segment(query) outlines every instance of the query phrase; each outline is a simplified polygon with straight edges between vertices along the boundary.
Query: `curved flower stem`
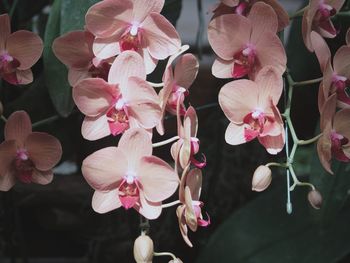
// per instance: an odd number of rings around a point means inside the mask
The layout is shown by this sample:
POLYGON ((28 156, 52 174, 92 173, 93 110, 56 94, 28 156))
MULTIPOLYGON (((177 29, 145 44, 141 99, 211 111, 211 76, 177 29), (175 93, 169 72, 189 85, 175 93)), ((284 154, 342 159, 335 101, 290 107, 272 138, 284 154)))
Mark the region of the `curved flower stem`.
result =
POLYGON ((290 191, 293 191, 294 190, 296 186, 307 186, 311 188, 313 190, 315 190, 315 188, 311 183, 305 182, 300 182, 296 175, 292 165, 290 165, 289 168, 289 170, 293 179, 294 183, 293 184, 290 188, 290 191))
POLYGON ((164 85, 163 81, 162 83, 155 83, 147 81, 147 83, 155 88, 160 88, 164 86, 164 85))
POLYGON ((323 77, 321 77, 319 78, 313 79, 304 81, 296 82, 293 83, 293 87, 297 87, 309 85, 321 82, 323 79, 323 77))
POLYGON ((32 127, 35 128, 37 128, 41 126, 52 122, 61 118, 60 116, 56 115, 50 117, 37 122, 33 123, 32 127))
POLYGON ((166 256, 173 257, 171 258, 175 260, 177 259, 175 255, 169 252, 154 252, 153 254, 155 257, 166 256))
POLYGON ((297 11, 293 14, 289 15, 289 18, 290 20, 295 18, 298 17, 302 16, 305 10, 308 6, 305 6, 305 7, 297 11))
POLYGON ((5 124, 7 122, 7 118, 2 115, 0 116, 2 117, 0 117, 3 122, 4 120, 5 124))
POLYGON ((9 12, 9 16, 12 18, 13 15, 17 5, 18 1, 19 0, 14 0, 10 10, 9 12))
POLYGON ((177 136, 175 136, 171 138, 160 142, 154 143, 152 144, 153 148, 154 148, 166 145, 167 144, 171 143, 179 139, 181 137, 177 136))
POLYGON ((298 141, 298 145, 306 145, 311 144, 317 141, 323 134, 322 133, 310 139, 306 140, 300 140, 298 141))
POLYGON ((281 167, 286 168, 289 166, 285 163, 279 163, 275 162, 272 162, 265 164, 265 166, 270 167, 281 167))
POLYGON ((180 200, 177 200, 169 203, 163 204, 161 206, 162 208, 166 208, 174 206, 181 203, 180 200))

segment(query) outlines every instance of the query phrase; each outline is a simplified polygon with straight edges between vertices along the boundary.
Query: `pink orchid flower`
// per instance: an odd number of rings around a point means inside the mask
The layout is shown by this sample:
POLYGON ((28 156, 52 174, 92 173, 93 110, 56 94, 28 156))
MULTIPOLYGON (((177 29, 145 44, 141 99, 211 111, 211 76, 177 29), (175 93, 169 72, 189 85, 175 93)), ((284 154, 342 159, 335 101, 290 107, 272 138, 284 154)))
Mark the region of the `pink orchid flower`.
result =
POLYGON ((323 37, 328 38, 333 38, 336 36, 337 32, 330 18, 335 15, 341 8, 345 1, 346 0, 310 0, 309 4, 307 8, 304 13, 302 21, 302 33, 304 42, 309 51, 311 52, 315 51, 310 38, 311 31, 315 31, 323 37))
POLYGON ((86 115, 82 127, 82 136, 88 140, 95 140, 100 139, 111 134, 115 136, 122 133, 129 128, 141 127, 145 129, 152 129, 159 123, 161 115, 161 109, 159 105, 159 99, 156 92, 146 81, 146 73, 142 58, 139 54, 133 51, 125 51, 113 61, 108 77, 108 82, 98 78, 81 80, 73 90, 73 98, 80 111, 86 115))
POLYGON ((155 219, 161 214, 161 202, 171 196, 177 189, 179 182, 178 176, 170 166, 165 162, 157 157, 152 156, 152 145, 151 140, 147 132, 139 128, 127 130, 122 136, 117 147, 110 147, 102 149, 88 156, 83 162, 82 169, 83 175, 88 183, 96 190, 92 200, 92 206, 95 211, 99 213, 105 213, 118 208, 122 206, 126 209, 133 208, 148 219, 155 219))
POLYGON ((202 171, 199 169, 194 169, 188 172, 188 166, 184 171, 181 180, 179 191, 179 198, 182 204, 177 208, 176 213, 178 217, 180 231, 182 235, 185 242, 191 247, 194 247, 188 237, 188 226, 193 232, 197 231, 198 226, 205 227, 209 226, 211 222, 209 216, 207 220, 203 219, 201 209, 204 205, 203 202, 199 201, 201 192, 202 184, 202 171))
POLYGON ((320 84, 319 99, 319 107, 320 113, 326 99, 332 94, 335 93, 337 94, 337 103, 338 107, 345 108, 350 108, 350 70, 349 72, 350 64, 350 46, 343 46, 338 49, 335 53, 332 64, 331 57, 331 53, 324 39, 317 33, 313 31, 310 36, 311 42, 314 48, 315 53, 319 61, 321 70, 323 73, 323 79, 320 84))
POLYGON ((10 19, 7 14, 0 15, 0 78, 2 78, 8 82, 15 85, 22 84, 30 84, 33 80, 33 75, 30 68, 39 60, 43 50, 43 43, 39 36, 31 32, 24 30, 17 31, 11 34, 11 28, 10 19))
POLYGON ((350 27, 347 31, 346 36, 346 43, 349 47, 350 43, 350 27))
POLYGON ((184 119, 184 124, 182 125, 179 111, 181 98, 178 101, 178 109, 177 120, 179 140, 174 143, 171 147, 171 154, 174 160, 176 165, 176 170, 179 165, 183 170, 190 162, 198 168, 203 168, 206 164, 206 159, 203 154, 203 162, 196 160, 195 156, 199 151, 199 146, 200 142, 197 137, 198 125, 198 120, 197 115, 195 110, 192 106, 188 108, 185 114, 184 119))
POLYGON ((53 43, 53 50, 56 56, 61 62, 67 66, 69 70, 68 79, 71 86, 75 87, 77 83, 81 80, 88 78, 93 78, 97 77, 102 79, 107 80, 109 70, 111 65, 110 61, 97 58, 93 53, 92 47, 94 39, 94 36, 90 32, 86 31, 73 31, 57 38, 53 43))
POLYGON ((263 2, 271 6, 274 10, 277 16, 278 20, 278 31, 282 30, 289 25, 289 18, 288 14, 280 4, 277 0, 221 0, 221 1, 214 10, 214 18, 221 15, 228 14, 236 14, 246 16, 248 15, 253 5, 258 2, 263 2))
POLYGON ((336 111, 336 94, 332 94, 326 101, 321 111, 320 124, 322 135, 317 143, 317 149, 320 161, 323 166, 329 173, 333 174, 331 167, 331 159, 334 158, 340 161, 345 162, 350 162, 350 145, 349 141, 350 137, 350 109, 343 109, 337 112, 336 111))
POLYGON ((35 183, 44 185, 50 183, 53 178, 52 168, 61 160, 62 150, 60 142, 54 137, 48 134, 39 132, 32 132, 32 127, 30 118, 26 112, 22 111, 17 111, 11 115, 6 123, 4 133, 5 141, 0 144, 0 191, 9 191, 17 181, 24 183, 35 183))
POLYGON ((156 66, 158 60, 162 60, 173 54, 179 50, 181 43, 179 36, 176 30, 168 20, 160 14, 164 4, 164 0, 105 0, 96 4, 89 9, 86 16, 86 20, 87 28, 97 37, 93 45, 93 49, 96 56, 105 59, 115 56, 126 50, 132 50, 137 52, 143 57, 146 67, 147 74, 151 73, 156 66))
POLYGON ((184 103, 184 99, 189 93, 189 89, 196 77, 198 73, 199 65, 198 61, 193 54, 186 54, 178 58, 173 72, 172 63, 175 58, 171 57, 169 60, 163 76, 164 88, 160 90, 159 94, 161 105, 162 111, 162 115, 161 120, 157 128, 158 132, 163 136, 164 132, 163 119, 166 111, 171 114, 176 115, 177 111, 177 103, 180 98, 180 114, 183 115, 185 114, 186 110, 184 103))
POLYGON ((263 145, 270 154, 276 154, 282 150, 285 142, 284 137, 284 133, 283 122, 279 111, 276 106, 280 98, 282 92, 283 82, 279 70, 272 67, 264 67, 258 74, 255 81, 247 80, 238 80, 230 82, 223 86, 219 93, 219 103, 226 117, 231 121, 226 131, 225 136, 226 142, 232 145, 238 145, 252 140, 258 138, 259 142, 263 145))
POLYGON ((276 35, 278 24, 276 14, 270 6, 258 1, 252 8, 248 16, 246 17, 234 14, 228 14, 217 17, 210 22, 208 32, 208 39, 214 51, 219 57, 214 63, 212 69, 213 75, 219 78, 240 78, 247 75, 252 79, 260 69, 268 65, 275 66, 282 74, 286 67, 286 56, 284 48, 280 40, 276 35))

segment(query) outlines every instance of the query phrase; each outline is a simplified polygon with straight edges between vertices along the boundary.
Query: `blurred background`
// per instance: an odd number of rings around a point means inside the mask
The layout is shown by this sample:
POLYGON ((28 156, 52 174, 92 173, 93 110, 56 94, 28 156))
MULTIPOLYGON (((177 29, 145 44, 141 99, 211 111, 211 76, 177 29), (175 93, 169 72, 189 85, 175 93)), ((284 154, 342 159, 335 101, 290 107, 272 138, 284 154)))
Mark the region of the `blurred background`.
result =
MULTIPOLYGON (((321 168, 314 145, 297 150, 296 164, 297 174, 304 180, 310 180, 322 194, 324 199, 323 207, 317 211, 312 209, 307 200, 307 189, 299 188, 292 192, 293 212, 290 216, 286 212, 286 176, 284 170, 274 169, 272 185, 260 194, 251 191, 251 178, 256 167, 267 162, 283 160, 284 152, 275 157, 268 156, 264 148, 256 142, 234 147, 224 143, 224 133, 228 123, 217 103, 217 96, 220 89, 227 81, 217 79, 211 75, 211 66, 215 56, 207 41, 206 30, 215 1, 203 0, 165 0, 164 14, 177 28, 184 44, 191 45, 190 51, 200 57, 200 70, 196 81, 190 90, 189 102, 197 109, 199 120, 199 138, 201 142, 201 151, 206 155, 207 165, 203 172, 203 183, 202 198, 212 223, 208 228, 201 228, 195 233, 189 233, 195 248, 189 248, 182 240, 174 207, 164 210, 160 218, 150 222, 150 235, 155 244, 155 252, 170 251, 187 263, 193 262, 204 263, 224 262, 231 263, 311 263, 350 262, 350 205, 348 197, 350 193, 350 181, 349 166, 337 162, 334 166, 335 176, 329 175, 321 168)), ((54 134, 63 144, 64 155, 61 164, 56 168, 54 181, 49 186, 17 185, 9 192, 0 194, 0 263, 126 263, 133 262, 132 244, 140 232, 138 214, 133 210, 127 211, 121 209, 102 215, 95 213, 91 207, 92 190, 81 175, 80 164, 85 157, 98 149, 117 144, 118 138, 111 137, 95 142, 86 141, 79 135, 83 116, 74 107, 70 98, 70 89, 67 85, 64 66, 50 56, 50 44, 55 37, 72 29, 81 28, 84 22, 84 12, 97 0, 85 0, 85 4, 74 9, 66 9, 74 0, 1 0, 0 5, 0 15, 9 11, 12 5, 17 4, 12 21, 12 31, 31 27, 45 39, 44 58, 34 68, 35 82, 27 87, 15 87, 2 82, 0 93, 0 99, 4 104, 6 117, 16 110, 23 109, 30 113, 33 123, 51 117, 51 122, 36 129, 54 134), (49 68, 53 65, 59 65, 53 70, 49 68)), ((284 38, 288 56, 288 66, 293 77, 297 81, 322 77, 315 55, 306 52, 301 35, 301 19, 297 17, 286 31, 284 38)), ((305 139, 313 137, 318 128, 317 92, 318 85, 295 89, 291 115, 299 137, 305 139)), ((348 14, 333 20, 339 31, 338 37, 328 42, 333 52, 344 43, 344 34, 350 23, 349 0, 343 7, 348 14)), ((306 5, 306 1, 286 0, 280 2, 290 14, 306 5)), ((174 117, 166 121, 166 139, 176 135, 176 125, 174 117)), ((155 155, 171 162, 169 147, 155 149, 155 155)), ((164 66, 161 62, 151 79, 159 83, 164 66)), ((169 262, 170 258, 155 258, 153 262, 169 262)), ((155 135, 154 142, 165 139, 155 135)))

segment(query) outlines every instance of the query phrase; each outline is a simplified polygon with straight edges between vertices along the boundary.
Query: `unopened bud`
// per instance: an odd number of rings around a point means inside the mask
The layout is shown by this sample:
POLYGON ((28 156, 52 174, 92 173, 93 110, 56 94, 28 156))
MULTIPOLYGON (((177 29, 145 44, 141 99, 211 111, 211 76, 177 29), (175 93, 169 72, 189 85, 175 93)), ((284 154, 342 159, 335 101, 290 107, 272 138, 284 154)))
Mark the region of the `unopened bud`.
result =
POLYGON ((322 205, 322 196, 319 191, 315 190, 311 190, 308 194, 308 200, 311 205, 314 209, 320 209, 322 205))
POLYGON ((270 185, 272 178, 272 173, 269 167, 262 165, 260 165, 255 171, 253 176, 252 183, 252 190, 255 191, 259 192, 263 191, 270 185))
POLYGON ((153 255, 154 251, 154 247, 152 239, 149 236, 145 235, 141 235, 136 240, 135 239, 133 253, 134 251, 134 258, 137 263, 152 263, 153 255))
POLYGON ((174 259, 168 262, 171 263, 183 263, 179 258, 175 258, 177 259, 174 259))

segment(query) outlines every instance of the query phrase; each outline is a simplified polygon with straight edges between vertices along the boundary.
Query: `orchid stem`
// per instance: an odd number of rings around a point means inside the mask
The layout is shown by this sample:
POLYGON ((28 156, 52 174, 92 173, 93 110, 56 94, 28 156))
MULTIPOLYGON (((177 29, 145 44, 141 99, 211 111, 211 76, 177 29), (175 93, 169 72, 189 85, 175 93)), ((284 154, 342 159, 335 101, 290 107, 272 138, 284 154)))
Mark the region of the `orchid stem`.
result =
POLYGON ((289 166, 285 163, 279 163, 275 162, 272 162, 265 164, 265 166, 270 167, 281 167, 286 168, 289 166))
POLYGON ((180 200, 177 200, 169 203, 163 204, 161 206, 162 208, 166 208, 174 206, 181 203, 180 200))
POLYGON ((166 145, 175 141, 179 139, 181 137, 177 136, 175 136, 171 138, 163 141, 152 144, 153 148, 160 147, 166 145))
POLYGON ((310 139, 306 140, 300 140, 298 141, 298 145, 306 145, 311 144, 317 141, 323 134, 322 133, 310 139))
POLYGON ((164 86, 164 83, 155 83, 147 81, 147 83, 155 88, 160 88, 164 86))
POLYGON ((18 1, 19 0, 14 0, 14 1, 9 12, 9 16, 12 18, 13 15, 17 5, 18 1))
POLYGON ((1 114, 1 118, 0 116, 1 120, 2 120, 6 123, 7 122, 7 118, 2 115, 1 114))
POLYGON ((164 256, 168 256, 173 258, 175 260, 177 259, 175 255, 169 252, 155 252, 152 254, 156 257, 164 256))
POLYGON ((37 128, 45 124, 47 124, 59 119, 60 119, 60 116, 56 115, 51 117, 50 117, 46 119, 44 119, 40 121, 33 123, 32 127, 35 128, 37 128))
POLYGON ((298 87, 305 86, 321 82, 323 79, 323 77, 321 77, 319 78, 313 79, 304 81, 296 82, 293 83, 293 87, 298 87))

